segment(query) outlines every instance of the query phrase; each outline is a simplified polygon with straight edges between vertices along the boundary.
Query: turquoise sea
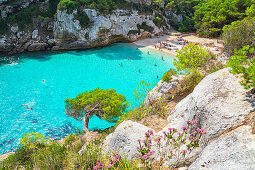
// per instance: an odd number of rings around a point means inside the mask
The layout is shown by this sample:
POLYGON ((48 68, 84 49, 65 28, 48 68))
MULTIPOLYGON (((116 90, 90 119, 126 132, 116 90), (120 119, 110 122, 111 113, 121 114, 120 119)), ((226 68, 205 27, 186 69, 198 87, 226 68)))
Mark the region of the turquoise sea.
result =
MULTIPOLYGON (((82 129, 82 123, 72 118, 65 115, 65 98, 72 98, 85 91, 94 89, 98 87, 104 89, 115 88, 117 92, 126 96, 127 101, 134 101, 133 93, 139 83, 143 80, 150 83, 157 83, 166 71, 173 67, 173 57, 156 51, 150 50, 150 54, 147 53, 148 49, 143 48, 135 49, 139 47, 128 44, 116 44, 105 48, 82 51, 73 51, 53 53, 48 52, 23 54, 13 57, 8 57, 0 56, 0 150, 0 154, 16 150, 18 146, 19 140, 23 134, 30 132, 39 132, 53 139, 59 139, 64 137, 73 132, 76 132, 78 128, 82 129)), ((90 121, 89 126, 89 130, 104 129, 114 125, 115 124, 101 120, 94 116, 90 121)))

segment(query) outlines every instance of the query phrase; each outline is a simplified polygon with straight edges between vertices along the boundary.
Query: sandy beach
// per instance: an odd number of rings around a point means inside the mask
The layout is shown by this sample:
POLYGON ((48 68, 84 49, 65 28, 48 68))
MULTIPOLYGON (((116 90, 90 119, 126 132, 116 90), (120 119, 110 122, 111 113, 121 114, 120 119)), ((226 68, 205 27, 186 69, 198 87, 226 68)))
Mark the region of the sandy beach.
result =
MULTIPOLYGON (((166 53, 170 55, 175 56, 178 54, 177 51, 182 49, 184 46, 182 42, 184 42, 176 40, 181 36, 177 35, 165 35, 161 36, 156 36, 152 38, 148 38, 136 41, 132 43, 138 46, 140 46, 143 48, 148 48, 152 50, 156 50, 161 52, 166 53), (166 40, 168 44, 172 46, 171 50, 170 50, 166 48, 158 48, 160 45, 159 41, 160 42, 166 42, 166 40), (155 44, 158 47, 156 48, 155 49, 155 44)), ((195 35, 185 35, 181 38, 184 40, 190 43, 200 44, 204 46, 209 50, 215 54, 217 55, 221 53, 221 49, 223 48, 223 45, 221 41, 217 39, 202 38, 195 35), (217 48, 218 50, 215 49, 217 48)))

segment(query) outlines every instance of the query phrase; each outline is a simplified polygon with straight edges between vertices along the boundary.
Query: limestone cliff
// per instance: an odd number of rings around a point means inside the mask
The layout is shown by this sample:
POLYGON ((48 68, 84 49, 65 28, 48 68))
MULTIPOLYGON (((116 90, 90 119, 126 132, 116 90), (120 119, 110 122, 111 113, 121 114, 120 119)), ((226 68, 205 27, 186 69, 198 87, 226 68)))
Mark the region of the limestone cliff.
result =
POLYGON ((117 5, 116 9, 107 12, 100 10, 87 8, 83 6, 79 6, 75 9, 62 9, 58 7, 57 11, 58 1, 54 1, 54 7, 52 8, 52 1, 42 0, 0 0, 0 8, 1 12, 0 23, 0 52, 4 52, 9 54, 13 54, 28 51, 55 50, 62 50, 85 49, 100 46, 104 46, 116 42, 131 42, 143 38, 169 32, 171 26, 168 21, 167 16, 163 17, 166 22, 162 25, 159 26, 154 24, 157 12, 150 9, 153 4, 153 0, 126 0, 126 3, 131 5, 126 9, 120 9, 117 5), (143 6, 149 11, 139 11, 143 6), (84 24, 84 20, 89 23, 84 24), (25 22, 19 20, 21 19, 25 21, 25 22))
POLYGON ((54 24, 54 28, 53 32, 57 45, 54 49, 70 49, 77 48, 82 49, 96 46, 105 45, 118 41, 134 41, 144 37, 153 36, 153 35, 162 33, 164 29, 160 29, 153 23, 154 15, 139 15, 137 10, 131 10, 133 11, 125 10, 114 10, 112 14, 101 15, 99 11, 92 9, 84 9, 91 23, 88 27, 82 27, 79 21, 75 19, 75 15, 77 15, 77 10, 73 11, 73 13, 69 14, 65 11, 58 11, 54 24))
MULTIPOLYGON (((204 128, 208 133, 202 138, 200 148, 194 152, 193 158, 190 163, 188 169, 215 169, 219 170, 226 169, 241 169, 250 170, 255 169, 255 113, 254 96, 251 94, 241 86, 238 79, 230 73, 228 68, 217 71, 207 76, 196 86, 193 92, 176 105, 174 109, 168 118, 169 124, 161 131, 155 134, 156 137, 163 134, 163 131, 167 131, 168 128, 175 128, 179 129, 183 126, 186 126, 186 120, 198 120, 199 123, 193 128, 204 128)), ((135 123, 131 121, 125 121, 118 126, 114 132, 114 133, 107 136, 104 142, 104 148, 111 151, 112 150, 126 154, 128 158, 134 158, 138 153, 136 149, 138 143, 134 140, 143 139, 141 133, 145 132, 149 129, 140 124, 135 123), (136 129, 140 130, 136 134, 136 129)), ((156 142, 154 142, 152 146, 156 150, 156 142)), ((165 162, 165 165, 169 165, 169 162, 165 162)), ((159 158, 156 154, 156 159, 160 159, 159 158)))

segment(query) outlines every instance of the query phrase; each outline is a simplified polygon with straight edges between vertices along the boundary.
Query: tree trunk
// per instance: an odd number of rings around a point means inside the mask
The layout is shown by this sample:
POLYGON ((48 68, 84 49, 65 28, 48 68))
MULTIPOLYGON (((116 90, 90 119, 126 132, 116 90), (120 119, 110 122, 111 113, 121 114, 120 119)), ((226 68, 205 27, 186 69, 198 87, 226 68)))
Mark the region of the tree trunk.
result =
POLYGON ((83 131, 86 133, 90 131, 88 128, 89 118, 89 116, 85 116, 83 119, 83 124, 84 122, 83 127, 83 131))

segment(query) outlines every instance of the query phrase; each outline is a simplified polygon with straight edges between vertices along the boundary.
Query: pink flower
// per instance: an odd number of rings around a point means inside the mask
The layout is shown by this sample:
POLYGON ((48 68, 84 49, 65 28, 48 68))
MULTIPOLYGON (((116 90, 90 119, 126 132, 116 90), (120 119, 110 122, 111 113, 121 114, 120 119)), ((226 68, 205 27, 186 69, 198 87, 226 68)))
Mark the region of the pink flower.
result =
POLYGON ((199 122, 196 120, 195 120, 191 123, 196 124, 199 122))
POLYGON ((182 126, 182 130, 185 131, 188 129, 187 126, 182 126))
POLYGON ((153 135, 153 130, 149 130, 149 134, 153 135))
POLYGON ((191 122, 190 119, 189 121, 188 119, 187 124, 189 124, 190 126, 191 122))
POLYGON ((139 139, 136 141, 139 143, 142 141, 139 139))
POLYGON ((106 168, 109 169, 113 166, 111 165, 107 165, 106 168))
POLYGON ((147 154, 150 156, 154 154, 155 152, 156 151, 152 150, 147 154))

